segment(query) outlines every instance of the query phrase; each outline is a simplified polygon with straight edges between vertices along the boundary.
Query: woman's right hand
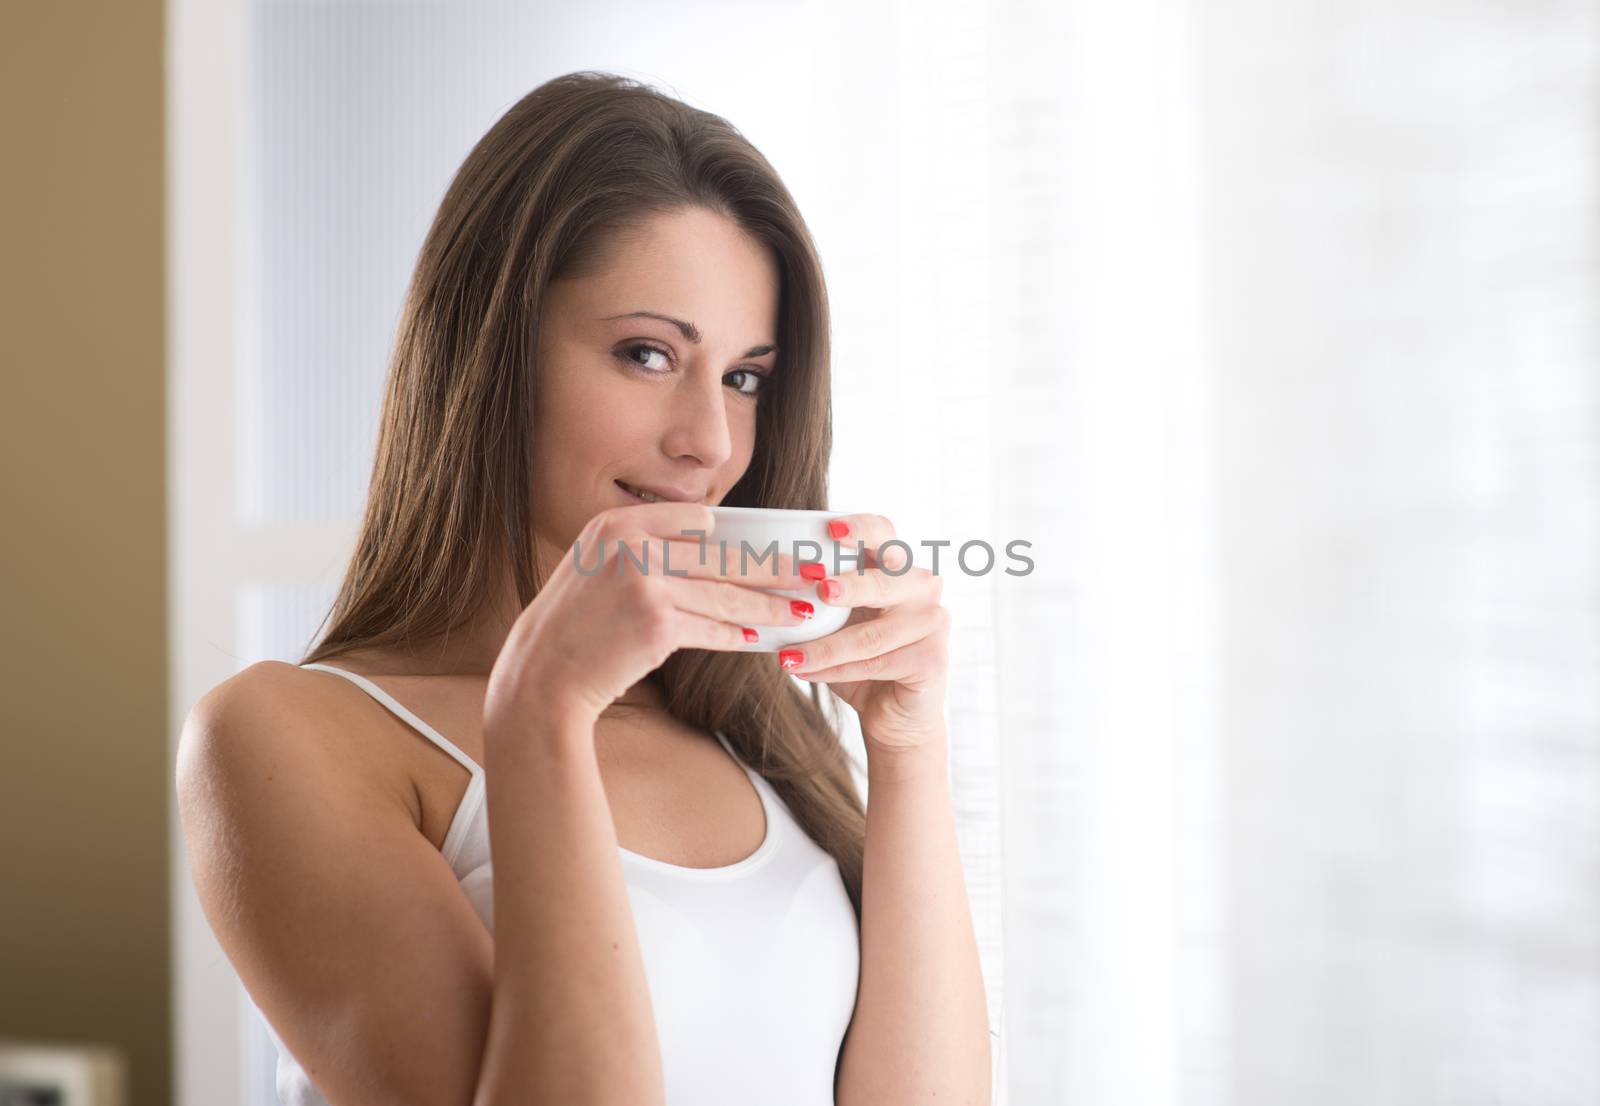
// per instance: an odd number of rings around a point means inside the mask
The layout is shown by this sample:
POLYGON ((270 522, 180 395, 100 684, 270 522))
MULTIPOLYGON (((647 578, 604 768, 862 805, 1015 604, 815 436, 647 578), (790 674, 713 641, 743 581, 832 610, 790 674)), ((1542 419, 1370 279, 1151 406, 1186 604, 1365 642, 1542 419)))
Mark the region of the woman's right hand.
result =
POLYGON ((682 647, 732 651, 747 644, 745 628, 757 625, 796 625, 805 619, 791 609, 791 601, 758 588, 806 588, 792 557, 781 555, 742 572, 736 552, 729 550, 727 571, 723 573, 712 534, 716 519, 709 507, 698 503, 661 502, 609 508, 592 517, 538 594, 519 615, 499 653, 487 685, 484 720, 486 733, 553 710, 587 721, 598 719, 602 711, 682 647), (706 563, 701 565, 701 540, 684 533, 705 532, 706 563), (585 572, 578 572, 575 552, 580 553, 585 572), (632 560, 623 559, 623 545, 631 550, 632 560), (596 572, 597 550, 603 552, 603 561, 596 572), (662 571, 664 552, 672 574, 662 571))

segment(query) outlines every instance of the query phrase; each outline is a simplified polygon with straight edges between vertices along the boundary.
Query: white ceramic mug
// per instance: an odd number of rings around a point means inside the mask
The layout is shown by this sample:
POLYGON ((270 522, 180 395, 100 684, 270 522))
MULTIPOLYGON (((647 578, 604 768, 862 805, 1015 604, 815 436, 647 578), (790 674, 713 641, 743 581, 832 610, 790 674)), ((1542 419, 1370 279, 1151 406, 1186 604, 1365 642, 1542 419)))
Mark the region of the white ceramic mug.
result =
MULTIPOLYGON (((856 539, 835 540, 828 533, 826 522, 851 512, 838 511, 711 506, 715 519, 713 532, 705 537, 707 563, 716 564, 724 549, 730 571, 737 573, 742 555, 747 571, 754 577, 764 573, 776 576, 774 552, 801 561, 821 561, 830 576, 856 571, 856 539)), ((851 612, 848 607, 830 605, 817 596, 815 582, 798 589, 761 588, 774 595, 810 601, 815 616, 799 624, 775 626, 755 625, 760 640, 743 645, 740 651, 771 652, 819 638, 843 628, 851 612)))

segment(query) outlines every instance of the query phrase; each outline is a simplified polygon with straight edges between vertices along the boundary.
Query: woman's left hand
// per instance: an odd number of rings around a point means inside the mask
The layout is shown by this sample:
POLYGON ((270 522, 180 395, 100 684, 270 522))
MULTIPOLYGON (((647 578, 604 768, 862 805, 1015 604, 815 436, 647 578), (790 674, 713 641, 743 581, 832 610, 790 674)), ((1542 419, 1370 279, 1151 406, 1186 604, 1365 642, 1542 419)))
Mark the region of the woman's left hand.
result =
POLYGON ((944 729, 943 705, 948 663, 949 611, 941 605, 942 580, 936 573, 912 565, 903 544, 893 546, 880 557, 881 546, 896 536, 891 522, 880 515, 860 514, 843 516, 830 522, 831 533, 847 522, 849 531, 836 537, 844 552, 819 562, 820 569, 839 568, 838 576, 823 576, 814 588, 818 599, 831 605, 852 607, 849 619, 839 631, 779 652, 779 662, 801 679, 824 682, 858 713, 867 750, 898 753, 938 740, 944 729), (855 561, 857 541, 861 543, 861 563, 855 561))

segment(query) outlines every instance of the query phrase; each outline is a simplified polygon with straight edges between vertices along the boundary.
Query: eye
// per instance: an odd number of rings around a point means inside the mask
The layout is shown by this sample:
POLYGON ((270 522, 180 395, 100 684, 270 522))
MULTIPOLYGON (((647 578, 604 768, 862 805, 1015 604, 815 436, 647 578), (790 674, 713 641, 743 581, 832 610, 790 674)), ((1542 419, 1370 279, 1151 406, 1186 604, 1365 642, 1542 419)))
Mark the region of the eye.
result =
MULTIPOLYGON (((632 342, 621 347, 616 351, 615 356, 633 368, 640 369, 651 375, 658 375, 665 370, 649 368, 636 357, 642 351, 646 354, 656 354, 671 361, 671 356, 669 352, 653 344, 641 342, 632 342)), ((741 395, 754 397, 768 386, 769 373, 750 369, 737 369, 731 371, 727 376, 747 378, 745 383, 735 387, 741 395)))
MULTIPOLYGON (((617 356, 632 366, 638 368, 647 368, 633 356, 639 351, 658 354, 670 361, 670 354, 656 346, 644 343, 633 343, 621 347, 617 352, 617 356)), ((655 372, 660 370, 646 370, 655 372)))
POLYGON ((747 369, 738 369, 728 373, 730 377, 737 376, 746 378, 746 383, 753 382, 754 386, 747 390, 742 386, 736 389, 743 395, 750 396, 757 396, 768 386, 770 374, 747 369))

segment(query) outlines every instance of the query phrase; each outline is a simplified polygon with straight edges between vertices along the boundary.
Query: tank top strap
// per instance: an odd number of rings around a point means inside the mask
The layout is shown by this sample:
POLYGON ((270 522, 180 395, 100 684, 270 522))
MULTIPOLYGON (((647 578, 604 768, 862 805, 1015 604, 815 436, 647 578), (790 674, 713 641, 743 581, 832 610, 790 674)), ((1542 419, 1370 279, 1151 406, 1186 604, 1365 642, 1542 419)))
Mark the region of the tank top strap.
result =
POLYGON ((320 662, 308 662, 298 667, 326 671, 343 677, 354 683, 444 751, 464 767, 475 777, 483 775, 483 769, 458 747, 394 698, 390 694, 367 678, 353 672, 320 662))

